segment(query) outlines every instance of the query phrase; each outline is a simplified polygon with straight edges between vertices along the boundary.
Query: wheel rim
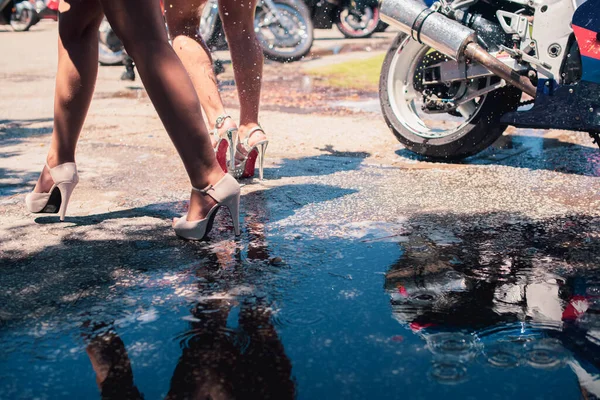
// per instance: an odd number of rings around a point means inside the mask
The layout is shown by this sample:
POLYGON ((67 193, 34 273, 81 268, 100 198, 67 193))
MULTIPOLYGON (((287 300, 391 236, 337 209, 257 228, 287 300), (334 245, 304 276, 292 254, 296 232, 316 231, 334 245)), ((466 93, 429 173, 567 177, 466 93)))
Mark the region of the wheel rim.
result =
POLYGON ((276 3, 281 19, 277 20, 276 16, 265 7, 257 8, 255 20, 255 31, 258 39, 262 46, 270 50, 275 50, 283 56, 288 55, 292 55, 305 48, 309 41, 309 34, 307 26, 302 15, 294 8, 285 4, 276 3))
POLYGON ((355 35, 363 35, 372 33, 376 27, 379 21, 379 13, 378 8, 373 8, 366 5, 361 11, 353 13, 352 14, 348 8, 342 10, 340 14, 340 23, 348 33, 355 35))
POLYGON ((10 23, 12 27, 16 30, 21 30, 26 28, 31 22, 33 18, 33 14, 31 10, 24 8, 18 14, 14 12, 11 16, 11 20, 10 23))
POLYGON ((215 26, 215 22, 218 16, 218 6, 216 2, 210 1, 205 5, 201 18, 201 22, 199 27, 199 31, 200 35, 205 42, 209 40, 213 32, 215 26))
POLYGON ((413 134, 426 139, 443 138, 454 134, 468 124, 476 117, 485 101, 486 96, 480 96, 459 107, 456 114, 440 113, 433 114, 424 112, 421 108, 423 104, 423 93, 415 89, 415 80, 420 76, 419 72, 422 68, 424 58, 429 54, 433 57, 440 53, 433 54, 430 48, 408 38, 403 42, 391 61, 388 76, 387 88, 390 105, 398 121, 413 134))

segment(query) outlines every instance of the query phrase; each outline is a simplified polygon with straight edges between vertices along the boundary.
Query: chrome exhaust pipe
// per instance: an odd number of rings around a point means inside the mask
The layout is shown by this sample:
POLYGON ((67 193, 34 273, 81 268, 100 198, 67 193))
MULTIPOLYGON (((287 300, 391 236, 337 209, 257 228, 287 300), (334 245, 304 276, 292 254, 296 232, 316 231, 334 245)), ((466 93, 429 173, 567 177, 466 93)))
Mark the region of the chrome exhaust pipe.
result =
POLYGON ((458 61, 470 59, 483 65, 492 72, 529 95, 535 97, 536 89, 528 78, 524 77, 491 55, 477 43, 477 35, 475 31, 426 6, 418 0, 380 0, 380 14, 383 21, 399 29, 403 32, 411 36, 411 38, 436 50, 458 61))

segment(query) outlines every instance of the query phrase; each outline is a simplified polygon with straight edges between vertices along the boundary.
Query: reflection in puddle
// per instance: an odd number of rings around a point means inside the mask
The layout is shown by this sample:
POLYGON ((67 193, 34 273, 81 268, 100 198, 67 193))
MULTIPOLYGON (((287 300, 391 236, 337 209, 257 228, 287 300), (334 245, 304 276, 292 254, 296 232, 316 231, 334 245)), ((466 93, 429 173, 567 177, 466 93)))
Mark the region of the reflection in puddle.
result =
MULTIPOLYGON (((86 296, 71 296, 63 303, 48 292, 41 298, 57 307, 46 314, 42 308, 26 314, 5 304, 0 311, 0 398, 63 397, 92 398, 138 398, 307 399, 322 398, 480 398, 492 390, 498 398, 593 398, 600 395, 600 289, 598 219, 577 217, 518 222, 509 216, 457 216, 433 224, 434 215, 385 225, 376 233, 370 224, 339 225, 353 234, 324 236, 320 226, 295 225, 303 233, 290 239, 277 221, 289 220, 289 207, 266 209, 265 203, 279 197, 275 194, 261 191, 248 195, 243 217, 248 228, 238 243, 216 233, 212 243, 179 245, 175 250, 152 242, 142 272, 129 269, 126 260, 106 278, 88 281, 86 296), (272 263, 276 257, 286 262, 272 263)), ((51 254, 41 260, 26 260, 3 275, 6 289, 26 293, 33 284, 20 289, 15 282, 33 280, 33 273, 56 261, 51 254)), ((131 245, 121 259, 139 252, 131 245)))
MULTIPOLYGON (((558 219, 539 224, 511 225, 485 233, 475 228, 461 234, 462 244, 424 255, 419 246, 406 245, 408 251, 388 273, 385 286, 391 301, 394 318, 424 340, 432 357, 431 377, 440 383, 466 382, 474 369, 487 366, 504 369, 518 369, 524 374, 529 368, 563 374, 568 367, 578 379, 585 396, 600 396, 600 308, 598 258, 597 222, 590 224, 558 219), (463 258, 461 263, 440 262, 440 258, 459 257, 463 258)), ((413 242, 420 243, 422 239, 416 238, 413 242)))

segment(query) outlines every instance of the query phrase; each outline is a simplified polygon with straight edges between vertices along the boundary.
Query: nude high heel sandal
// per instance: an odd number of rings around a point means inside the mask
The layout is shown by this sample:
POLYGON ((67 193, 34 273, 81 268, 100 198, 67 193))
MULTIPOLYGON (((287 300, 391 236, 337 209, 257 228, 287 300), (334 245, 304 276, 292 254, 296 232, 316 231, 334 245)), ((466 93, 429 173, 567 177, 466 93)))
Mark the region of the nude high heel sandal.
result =
POLYGON ((57 165, 53 168, 47 167, 54 183, 52 187, 48 193, 39 193, 31 192, 26 197, 26 206, 29 211, 33 213, 59 213, 60 219, 63 222, 72 192, 79 181, 76 164, 72 162, 57 165))
POLYGON ((177 235, 183 238, 191 240, 203 240, 212 228, 214 219, 219 208, 223 206, 227 208, 232 216, 234 231, 236 236, 240 236, 239 214, 240 192, 240 187, 236 180, 231 175, 227 174, 215 184, 202 189, 192 188, 196 191, 213 198, 218 203, 211 208, 204 219, 195 221, 187 221, 187 214, 183 215, 175 224, 174 228, 177 235))
POLYGON ((253 133, 258 132, 265 134, 264 130, 259 126, 258 126, 251 129, 243 142, 239 143, 243 146, 247 153, 243 160, 237 161, 235 166, 230 173, 236 178, 249 178, 255 176, 255 168, 256 162, 258 159, 259 175, 259 179, 263 181, 264 158, 269 141, 265 139, 258 142, 252 146, 249 145, 249 140, 253 133))
POLYGON ((226 119, 231 118, 231 115, 221 115, 216 120, 213 131, 209 133, 214 136, 216 143, 215 148, 215 155, 220 166, 225 173, 229 172, 227 165, 227 151, 229 148, 229 158, 234 160, 235 154, 236 144, 238 141, 238 128, 230 128, 225 133, 220 135, 218 131, 223 125, 226 119))

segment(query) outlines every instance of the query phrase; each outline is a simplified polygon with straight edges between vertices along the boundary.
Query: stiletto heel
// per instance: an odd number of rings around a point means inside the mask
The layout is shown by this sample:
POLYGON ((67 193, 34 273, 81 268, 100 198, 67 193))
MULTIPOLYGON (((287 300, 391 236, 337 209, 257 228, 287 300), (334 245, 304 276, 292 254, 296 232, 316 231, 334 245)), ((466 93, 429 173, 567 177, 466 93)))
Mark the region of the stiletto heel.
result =
POLYGON ((234 231, 236 236, 240 234, 239 219, 240 186, 234 178, 227 173, 220 181, 203 189, 192 188, 193 190, 211 197, 218 203, 211 208, 204 219, 195 221, 187 221, 187 214, 184 215, 175 223, 174 228, 177 235, 186 239, 193 240, 203 240, 212 228, 214 219, 218 210, 221 206, 225 206, 229 209, 233 222, 234 231))
POLYGON ((263 180, 264 159, 269 141, 266 139, 260 141, 251 146, 249 144, 249 140, 252 134, 256 132, 261 132, 265 134, 264 130, 259 126, 258 126, 251 129, 243 142, 240 142, 246 152, 244 159, 236 163, 235 167, 232 170, 230 167, 230 173, 236 178, 247 178, 255 176, 255 165, 258 158, 259 163, 259 176, 260 180, 263 180))
POLYGON ((261 142, 257 147, 258 154, 259 168, 259 178, 262 182, 263 178, 264 158, 268 144, 268 141, 264 142, 261 142))
POLYGON ((231 172, 235 167, 235 157, 238 140, 238 129, 236 128, 234 129, 228 129, 226 132, 226 138, 228 142, 229 152, 229 167, 226 172, 231 172))
POLYGON ((218 131, 223 125, 226 119, 231 118, 231 115, 222 115, 217 117, 214 128, 210 133, 215 139, 216 144, 214 149, 217 160, 224 173, 230 172, 227 165, 227 151, 229 148, 230 158, 233 150, 233 156, 234 156, 237 142, 238 132, 238 128, 230 128, 221 136, 218 131))
POLYGON ((61 198, 61 202, 59 212, 60 221, 64 221, 64 219, 69 201, 72 193, 77 183, 70 183, 64 182, 57 185, 60 192, 61 198))
POLYGON ((59 213, 60 220, 64 221, 67 207, 72 193, 79 181, 76 163, 70 162, 51 168, 47 165, 46 166, 54 183, 48 193, 41 193, 31 192, 26 197, 26 206, 29 211, 33 213, 59 213))
POLYGON ((237 237, 241 234, 240 228, 239 217, 240 193, 237 194, 237 195, 228 200, 223 202, 223 205, 227 207, 231 215, 233 222, 234 232, 237 237))

